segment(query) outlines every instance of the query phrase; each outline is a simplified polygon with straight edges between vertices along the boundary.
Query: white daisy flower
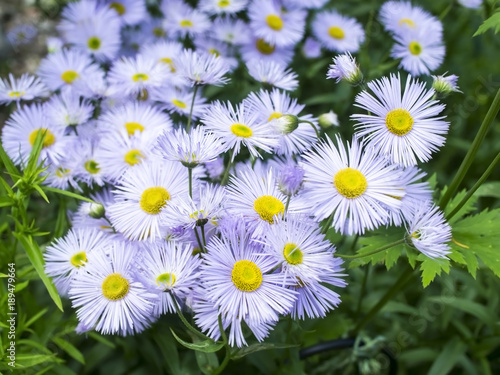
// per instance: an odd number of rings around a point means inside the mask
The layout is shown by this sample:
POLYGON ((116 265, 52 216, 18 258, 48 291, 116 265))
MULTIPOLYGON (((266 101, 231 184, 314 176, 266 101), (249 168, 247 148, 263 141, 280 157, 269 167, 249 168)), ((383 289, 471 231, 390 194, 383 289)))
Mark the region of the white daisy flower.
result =
POLYGON ((412 80, 409 76, 402 94, 400 76, 391 75, 390 79, 386 77, 368 83, 368 87, 373 91, 374 96, 365 91, 361 92, 355 99, 355 105, 370 112, 370 115, 358 114, 350 116, 358 121, 356 134, 361 137, 365 137, 369 145, 373 146, 377 152, 388 157, 392 162, 405 166, 417 165, 417 161, 426 162, 431 158, 431 154, 444 144, 446 135, 450 123, 442 121, 443 117, 437 117, 446 107, 437 101, 432 99, 435 90, 425 90, 425 83, 412 80))
POLYGON ((220 140, 213 133, 206 131, 202 126, 192 129, 189 134, 184 129, 180 129, 170 132, 165 132, 158 137, 156 147, 157 153, 166 160, 180 161, 182 165, 191 168, 198 166, 199 164, 209 162, 215 160, 219 155, 225 151, 225 147, 220 140))
POLYGON ((104 216, 96 215, 91 215, 93 208, 93 203, 87 202, 82 202, 79 206, 72 219, 72 228, 91 228, 108 233, 114 232, 106 218, 106 215, 109 208, 114 202, 114 196, 109 188, 105 188, 97 193, 89 195, 91 199, 103 206, 104 212, 103 211, 104 216))
MULTIPOLYGON (((87 16, 80 15, 75 23, 71 14, 69 19, 65 17, 66 11, 62 14, 63 19, 59 24, 58 28, 66 41, 71 44, 77 49, 95 57, 97 60, 104 61, 113 60, 119 52, 121 40, 120 37, 120 21, 118 15, 113 11, 105 7, 98 6, 94 6, 92 13, 87 16)), ((75 3, 68 5, 80 8, 85 5, 72 5, 75 3)))
POLYGON ((148 240, 152 242, 162 237, 166 233, 160 224, 161 212, 166 209, 171 202, 178 199, 186 199, 188 192, 188 183, 186 170, 178 163, 164 161, 160 163, 144 163, 129 171, 125 174, 114 192, 116 203, 109 208, 109 218, 114 227, 125 236, 131 240, 148 240))
POLYGON ((128 94, 139 94, 143 96, 147 94, 147 90, 164 85, 168 80, 170 76, 170 68, 164 64, 159 63, 153 59, 149 59, 141 55, 138 55, 134 58, 130 58, 124 57, 114 63, 108 75, 109 83, 128 94))
POLYGON ((483 0, 458 0, 458 1, 462 6, 473 9, 476 9, 482 6, 483 0))
POLYGON ((130 244, 120 241, 116 241, 107 248, 100 251, 94 251, 93 256, 86 266, 84 271, 75 275, 69 294, 73 307, 78 309, 77 316, 80 322, 88 327, 94 327, 96 331, 105 334, 119 334, 124 336, 140 332, 147 328, 153 320, 152 312, 158 296, 149 292, 138 280, 133 260, 136 256, 136 249, 130 244))
POLYGON ((237 67, 239 63, 237 58, 235 57, 236 51, 234 48, 230 48, 226 43, 215 39, 211 36, 203 35, 198 35, 194 40, 194 44, 198 53, 212 54, 224 60, 228 67, 231 73, 237 67))
POLYGON ((96 64, 94 64, 90 57, 80 51, 70 50, 62 50, 61 52, 55 53, 49 55, 41 61, 38 71, 38 75, 49 89, 53 91, 63 88, 66 90, 76 90, 78 93, 86 87, 86 83, 98 79, 102 80, 104 74, 96 64))
POLYGON ((92 258, 94 251, 100 252, 102 248, 107 246, 110 242, 110 238, 94 229, 71 229, 65 236, 58 239, 47 248, 44 254, 45 264, 45 271, 48 276, 52 277, 59 293, 63 296, 67 297, 71 281, 75 274, 84 271, 89 258, 92 258))
POLYGON ((399 209, 401 205, 400 199, 405 195, 404 188, 400 183, 399 173, 395 165, 387 165, 385 159, 376 156, 371 148, 367 148, 355 138, 345 147, 337 135, 337 146, 334 145, 330 138, 319 144, 314 152, 304 154, 305 184, 305 189, 302 196, 312 207, 308 212, 320 220, 330 217, 333 227, 342 234, 363 234, 366 229, 370 230, 387 223, 389 216, 387 209, 399 209))
POLYGON ((187 48, 178 58, 176 61, 176 66, 178 66, 180 76, 188 80, 192 86, 197 85, 210 85, 221 86, 225 84, 230 80, 224 76, 231 69, 225 60, 212 54, 200 54, 187 48))
POLYGON ((305 57, 311 59, 316 58, 321 56, 321 44, 313 38, 309 37, 305 39, 304 44, 302 48, 302 52, 305 57))
POLYGON ((354 57, 348 52, 341 55, 336 56, 333 60, 334 64, 330 65, 327 74, 327 79, 335 79, 338 84, 342 79, 353 85, 356 85, 362 82, 363 78, 363 75, 354 57))
POLYGON ((227 191, 229 200, 227 206, 228 212, 238 215, 242 215, 244 219, 248 224, 255 238, 263 237, 268 232, 269 228, 275 224, 277 219, 285 214, 286 197, 277 187, 275 174, 271 169, 266 173, 257 173, 249 167, 247 167, 238 172, 238 177, 231 177, 227 191))
POLYGON ((202 259, 198 256, 193 256, 191 246, 168 242, 158 242, 146 246, 141 254, 141 259, 137 262, 137 266, 143 270, 140 276, 140 280, 152 292, 161 295, 153 310, 153 314, 157 316, 168 313, 176 313, 176 303, 181 306, 186 297, 190 295, 198 283, 197 272, 202 259))
POLYGON ((19 104, 20 100, 27 101, 46 96, 48 91, 44 84, 37 77, 27 74, 23 74, 18 80, 10 73, 8 79, 0 79, 0 104, 8 104, 12 102, 16 102, 19 104))
POLYGON ((153 142, 156 139, 148 137, 138 132, 134 136, 130 137, 122 132, 116 131, 104 134, 104 135, 95 152, 95 157, 100 160, 99 166, 106 172, 105 178, 111 182, 116 182, 123 176, 126 171, 133 169, 137 166, 148 160, 154 160, 155 156, 152 152, 153 142))
POLYGON ((78 156, 75 171, 78 180, 83 182, 90 186, 94 185, 103 186, 106 181, 107 172, 103 169, 102 164, 90 140, 82 140, 79 145, 75 147, 75 151, 78 156))
POLYGON ((396 59, 402 59, 399 66, 414 75, 428 74, 439 67, 443 62, 445 54, 445 48, 441 36, 431 33, 426 29, 414 31, 412 30, 405 30, 394 37, 396 42, 391 51, 391 56, 396 59))
POLYGON ((387 1, 380 9, 380 18, 385 29, 395 35, 399 35, 401 32, 410 31, 425 30, 430 35, 441 37, 442 35, 442 25, 440 21, 429 13, 418 6, 414 6, 410 1, 387 1))
MULTIPOLYGON (((219 307, 220 314, 237 326, 243 321, 253 323, 274 323, 278 321, 279 315, 287 313, 291 308, 295 300, 295 293, 285 288, 290 282, 281 274, 274 274, 268 273, 276 266, 276 262, 268 257, 262 255, 262 246, 250 240, 245 227, 240 225, 237 229, 219 239, 215 236, 207 246, 207 253, 203 255, 200 277, 204 281, 206 297, 215 305, 219 307)), ((240 345, 245 343, 235 341, 236 334, 230 335, 229 340, 229 345, 240 345)))
POLYGON ((294 9, 318 9, 323 7, 328 1, 329 0, 310 0, 306 1, 300 0, 287 0, 287 7, 288 5, 294 9))
POLYGON ((207 107, 206 100, 198 89, 193 104, 193 90, 188 88, 178 89, 167 89, 159 88, 157 89, 152 89, 150 93, 150 98, 164 105, 160 106, 171 113, 177 113, 186 117, 190 115, 193 120, 197 120, 205 111, 207 107), (191 111, 191 103, 193 105, 191 111))
POLYGON ((322 11, 324 12, 317 13, 312 23, 313 34, 327 50, 343 53, 344 52, 351 52, 353 53, 358 51, 365 38, 364 31, 362 27, 355 19, 341 15, 334 11, 322 11))
POLYGON ((105 0, 109 7, 116 12, 120 19, 123 24, 128 25, 136 25, 146 20, 148 14, 147 11, 145 2, 142 0, 105 0))
POLYGON ((99 119, 99 126, 114 131, 120 132, 130 137, 134 136, 137 132, 149 138, 155 138, 164 131, 168 131, 172 129, 173 125, 169 116, 149 104, 129 101, 124 106, 117 106, 101 115, 99 119))
POLYGON ((450 247, 447 243, 452 239, 451 227, 446 221, 442 212, 429 201, 427 204, 420 204, 415 210, 412 216, 409 218, 407 231, 408 237, 415 248, 425 255, 430 258, 446 258, 450 251, 450 247))
POLYGON ((64 41, 60 38, 51 36, 47 36, 46 41, 47 50, 49 54, 51 54, 59 52, 63 49, 64 43, 64 41))
POLYGON ((228 14, 233 14, 239 12, 243 10, 247 7, 248 0, 201 0, 198 5, 198 8, 202 11, 207 13, 211 15, 228 14))
POLYGON ((69 156, 71 157, 66 157, 57 164, 49 164, 48 168, 43 174, 45 178, 42 184, 64 190, 74 189, 76 191, 82 191, 78 183, 78 179, 77 166, 78 162, 77 158, 73 155, 69 156))
MULTIPOLYGON (((170 86, 179 87, 189 86, 189 82, 181 76, 176 65, 176 58, 181 55, 184 49, 183 45, 181 43, 174 41, 159 40, 154 43, 146 44, 140 48, 140 52, 145 58, 154 60, 158 62, 158 64, 167 66, 170 70, 170 76, 168 81, 170 86)), ((159 91, 172 91, 160 87, 159 91)))
POLYGON ((298 118, 305 106, 297 103, 297 99, 292 99, 287 93, 274 89, 270 92, 262 89, 257 95, 253 92, 243 101, 249 106, 251 111, 256 111, 259 115, 259 119, 266 122, 275 130, 278 135, 279 143, 275 150, 278 155, 289 155, 301 153, 312 146, 317 140, 316 132, 312 126, 308 123, 300 122, 300 120, 311 122, 316 126, 316 121, 312 115, 307 114, 298 118), (287 120, 292 120, 287 124, 283 123, 287 120))
POLYGON ((15 111, 6 122, 2 130, 2 145, 8 155, 16 165, 26 165, 34 144, 39 133, 46 135, 43 141, 39 160, 43 160, 47 159, 47 162, 57 164, 64 158, 68 150, 68 146, 69 138, 64 135, 64 129, 52 123, 46 115, 45 109, 42 105, 32 104, 15 111))
POLYGON ((284 9, 280 3, 266 0, 254 0, 250 5, 248 11, 248 16, 250 20, 250 27, 256 37, 261 38, 270 44, 278 46, 294 46, 301 40, 304 33, 305 24, 307 13, 304 11, 296 9, 284 9))
POLYGON ((299 77, 290 69, 286 69, 286 67, 276 62, 253 59, 247 62, 247 66, 250 76, 258 81, 287 91, 293 91, 297 88, 299 83, 297 79, 299 77))
POLYGON ((239 46, 247 43, 250 41, 251 37, 248 32, 248 25, 243 21, 239 19, 235 19, 227 17, 222 18, 218 18, 214 20, 211 29, 211 33, 213 38, 217 40, 221 41, 234 46, 239 46))
POLYGON ((253 38, 248 42, 241 46, 241 54, 244 62, 248 62, 254 60, 264 62, 273 62, 286 67, 292 61, 294 54, 293 46, 279 47, 269 43, 260 38, 253 38))
POLYGON ((224 104, 216 100, 207 110, 202 118, 202 122, 206 125, 207 129, 211 131, 224 142, 227 150, 233 150, 231 162, 240 151, 241 145, 246 146, 254 157, 261 157, 257 147, 266 152, 271 152, 272 148, 277 145, 277 139, 272 129, 268 127, 266 123, 258 120, 259 114, 254 111, 250 111, 244 103, 240 104, 235 111, 230 102, 224 104))
POLYGON ((196 9, 192 8, 182 1, 172 0, 163 1, 161 7, 165 15, 164 26, 169 35, 176 36, 182 38, 188 36, 192 36, 206 32, 210 27, 210 20, 208 16, 196 9))
POLYGON ((71 92, 64 95, 53 95, 49 101, 45 105, 46 114, 50 122, 64 129, 69 126, 75 126, 87 122, 93 115, 94 107, 88 100, 82 99, 77 95, 71 92))

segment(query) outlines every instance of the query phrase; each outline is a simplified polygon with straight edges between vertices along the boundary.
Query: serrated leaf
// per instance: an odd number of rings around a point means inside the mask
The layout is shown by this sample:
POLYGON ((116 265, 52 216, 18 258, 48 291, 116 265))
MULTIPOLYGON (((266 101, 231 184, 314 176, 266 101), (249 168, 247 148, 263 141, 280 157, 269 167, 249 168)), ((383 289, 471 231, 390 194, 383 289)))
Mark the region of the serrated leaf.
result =
MULTIPOLYGON (((356 255, 362 255, 370 253, 382 247, 397 241, 403 239, 405 235, 404 229, 400 227, 390 227, 379 232, 374 235, 365 237, 360 237, 358 243, 364 246, 357 251, 356 255)), ((401 244, 375 254, 365 256, 352 260, 349 264, 349 268, 353 268, 370 263, 374 265, 380 262, 385 262, 388 269, 392 267, 400 256, 402 252, 403 244, 401 244)))
POLYGON ((477 260, 475 260, 473 256, 480 258, 485 265, 494 272, 496 276, 500 277, 500 253, 496 247, 500 240, 500 232, 498 229, 498 220, 500 217, 500 209, 496 209, 491 211, 484 210, 479 214, 467 217, 455 223, 452 227, 452 241, 451 246, 453 250, 462 254, 468 270, 475 277, 478 266, 477 260))
POLYGON ((207 353, 212 353, 218 351, 224 347, 224 343, 219 343, 212 340, 204 340, 199 342, 193 343, 189 343, 185 341, 178 337, 172 329, 170 329, 175 339, 182 345, 189 349, 200 351, 207 353))
POLYGON ((500 199, 500 181, 494 181, 492 182, 487 182, 481 185, 474 194, 475 196, 480 197, 491 197, 500 199))
MULTIPOLYGON (((476 205, 478 197, 473 195, 455 215, 450 219, 449 223, 451 224, 457 221, 461 218, 470 213, 476 210, 476 205)), ((467 190, 462 190, 455 195, 449 202, 446 207, 444 212, 445 216, 452 212, 458 205, 460 203, 467 193, 467 190)), ((446 192, 447 188, 445 187, 442 192, 442 196, 446 192)))
POLYGON ((500 11, 497 11, 497 12, 483 22, 479 27, 475 34, 473 35, 474 37, 480 35, 484 33, 490 29, 494 29, 495 34, 499 32, 500 32, 500 11))
POLYGON ((300 346, 297 344, 292 344, 270 343, 257 343, 246 347, 238 348, 232 351, 231 356, 233 360, 239 359, 245 356, 259 351, 275 349, 283 349, 295 347, 300 346))
POLYGON ((83 354, 74 346, 69 342, 59 337, 55 337, 51 340, 58 346, 69 355, 80 363, 85 364, 85 360, 83 354))
POLYGON ((435 278, 437 276, 441 275, 442 271, 449 273, 450 267, 449 260, 445 259, 432 259, 422 254, 416 259, 423 260, 420 265, 420 269, 422 273, 422 283, 425 289, 435 278))
POLYGON ((44 264, 43 257, 41 251, 36 242, 33 238, 23 233, 18 233, 14 232, 13 234, 20 242, 24 248, 29 259, 45 286, 50 296, 58 308, 63 311, 62 303, 59 295, 55 286, 45 273, 44 268, 44 264))

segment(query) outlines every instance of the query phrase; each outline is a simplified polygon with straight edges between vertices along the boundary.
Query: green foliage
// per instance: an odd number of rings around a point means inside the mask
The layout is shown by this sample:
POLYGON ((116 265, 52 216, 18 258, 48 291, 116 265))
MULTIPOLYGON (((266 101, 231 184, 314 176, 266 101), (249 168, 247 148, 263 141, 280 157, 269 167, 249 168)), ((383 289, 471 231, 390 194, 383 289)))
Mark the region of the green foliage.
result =
POLYGON ((483 22, 473 36, 477 36, 482 34, 486 32, 491 29, 493 30, 496 35, 500 30, 500 10, 497 10, 494 14, 483 22))

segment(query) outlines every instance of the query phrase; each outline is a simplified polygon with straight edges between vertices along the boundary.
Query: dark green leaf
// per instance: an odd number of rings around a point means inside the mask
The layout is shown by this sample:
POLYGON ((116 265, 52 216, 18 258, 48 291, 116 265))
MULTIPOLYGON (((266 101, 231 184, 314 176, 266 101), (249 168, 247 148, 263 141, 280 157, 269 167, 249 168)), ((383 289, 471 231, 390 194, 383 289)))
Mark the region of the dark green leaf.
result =
POLYGON ((43 185, 43 190, 53 192, 59 194, 68 196, 77 199, 85 201, 92 203, 98 203, 93 200, 89 198, 83 196, 72 192, 59 189, 43 185))
POLYGON ((233 350, 230 357, 234 360, 241 358, 245 356, 259 351, 275 349, 283 349, 295 347, 300 346, 296 344, 290 344, 272 343, 266 342, 268 343, 258 343, 250 345, 246 347, 238 348, 233 350))
POLYGON ((170 329, 174 337, 179 343, 187 348, 194 350, 201 351, 207 353, 212 353, 218 351, 224 347, 224 343, 219 343, 212 340, 204 340, 199 342, 193 343, 189 343, 185 341, 178 337, 172 329, 170 329))
POLYGON ((467 345, 457 338, 454 338, 445 345, 439 355, 434 362, 428 374, 429 375, 446 375, 453 369, 460 358, 465 352, 467 349, 467 345))
POLYGON ((0 158, 5 166, 9 174, 14 182, 16 182, 19 178, 21 174, 12 161, 8 156, 3 148, 3 147, 0 141, 0 158))
POLYGON ((69 342, 59 337, 55 337, 51 340, 55 343, 63 350, 69 355, 80 363, 85 364, 85 361, 83 356, 81 352, 73 345, 69 342))
MULTIPOLYGON (((473 195, 466 203, 453 217, 449 222, 451 224, 457 221, 461 218, 470 213, 476 210, 476 207, 475 207, 478 197, 473 195)), ((460 203, 467 193, 467 190, 462 190, 452 198, 446 207, 444 212, 445 216, 452 212, 455 208, 460 203)), ((445 188, 442 193, 444 194, 447 189, 445 188)))

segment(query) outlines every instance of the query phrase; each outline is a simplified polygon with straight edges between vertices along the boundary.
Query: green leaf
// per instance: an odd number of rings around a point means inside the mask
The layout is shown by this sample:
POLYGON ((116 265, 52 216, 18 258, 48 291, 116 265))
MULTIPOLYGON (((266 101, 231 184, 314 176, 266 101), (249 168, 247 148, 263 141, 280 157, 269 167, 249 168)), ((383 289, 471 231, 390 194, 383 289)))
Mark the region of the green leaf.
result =
POLYGON ((467 217, 455 223, 452 227, 452 241, 451 246, 453 250, 462 254, 465 263, 469 272, 475 277, 478 266, 478 261, 473 258, 478 257, 490 269, 494 272, 496 276, 500 277, 500 253, 497 248, 497 244, 500 243, 500 232, 498 229, 498 220, 500 217, 500 209, 496 209, 491 211, 484 210, 479 214, 467 217))
POLYGON ((500 12, 498 9, 494 14, 483 22, 479 27, 475 34, 473 35, 474 37, 480 35, 484 33, 490 29, 494 29, 495 34, 499 32, 500 32, 500 12))
POLYGON ((163 358, 169 358, 165 363, 170 373, 174 375, 181 374, 182 372, 180 364, 178 351, 177 346, 172 336, 169 332, 165 330, 165 332, 153 332, 153 339, 157 345, 159 349, 163 355, 163 358))
POLYGON ((58 213, 57 217, 54 231, 53 236, 53 238, 58 238, 62 236, 68 227, 68 220, 66 212, 66 201, 63 197, 63 199, 60 199, 58 207, 58 213))
POLYGON ((9 197, 0 197, 0 207, 5 207, 12 206, 13 204, 13 200, 9 197))
POLYGON ((445 375, 449 373, 455 366, 460 358, 464 354, 467 349, 467 345, 457 338, 454 338, 445 345, 436 359, 428 373, 428 375, 445 375))
POLYGON ((480 197, 491 197, 495 198, 500 199, 500 181, 496 181, 492 182, 487 182, 481 185, 474 194, 475 196, 480 197))
POLYGON ((59 189, 43 185, 45 186, 41 187, 44 189, 42 190, 53 192, 59 194, 68 196, 77 199, 85 201, 92 203, 98 203, 94 201, 94 200, 72 192, 59 189))
POLYGON ((40 311, 32 317, 30 318, 28 322, 25 323, 25 328, 29 327, 29 326, 35 322, 45 314, 48 310, 48 308, 46 308, 40 311))
POLYGON ((83 364, 85 364, 85 360, 81 352, 74 346, 69 342, 59 337, 55 337, 51 340, 55 343, 64 351, 73 358, 79 362, 83 364))
POLYGON ((219 362, 216 353, 208 353, 199 351, 195 351, 195 355, 198 366, 201 371, 206 375, 211 375, 219 366, 219 362))
POLYGON ((44 271, 44 263, 42 254, 38 244, 34 241, 32 237, 25 234, 21 233, 14 232, 13 234, 20 242, 24 248, 33 266, 44 284, 52 299, 60 310, 63 311, 62 303, 59 295, 53 283, 47 276, 44 271))
POLYGON ((48 198, 45 193, 38 184, 31 185, 42 197, 47 203, 50 203, 48 198))
POLYGON ((421 254, 417 259, 424 261, 420 264, 420 269, 422 273, 422 283, 425 288, 434 280, 436 276, 441 275, 443 269, 447 273, 449 273, 450 267, 449 260, 445 259, 433 259, 421 254))
POLYGON ((97 332, 87 332, 87 335, 91 337, 97 341, 111 348, 116 348, 116 345, 112 342, 101 335, 96 333, 97 332))
POLYGON ((24 175, 26 176, 33 175, 38 166, 39 157, 43 146, 43 142, 45 138, 48 131, 48 129, 45 131, 37 131, 36 138, 29 156, 28 162, 26 167, 24 171, 24 175))
POLYGON ((55 355, 37 354, 16 354, 16 367, 18 367, 25 368, 30 367, 46 362, 53 362, 56 360, 55 355))
POLYGON ((193 343, 189 343, 185 341, 178 337, 172 329, 170 329, 175 339, 182 345, 189 349, 200 351, 207 353, 212 353, 218 351, 224 347, 224 343, 219 343, 212 340, 204 340, 199 342, 193 343))
POLYGON ((444 297, 432 297, 428 298, 428 302, 434 302, 443 303, 452 307, 456 309, 472 315, 479 319, 483 323, 491 327, 495 326, 497 321, 496 314, 485 306, 476 302, 474 302, 469 299, 454 297, 442 298, 444 297))
MULTIPOLYGON (((453 217, 449 222, 451 224, 457 221, 461 218, 470 213, 476 210, 476 204, 478 197, 473 195, 466 203, 453 217)), ((453 197, 449 202, 446 207, 444 212, 445 216, 452 212, 458 205, 460 203, 467 193, 467 190, 462 190, 453 197)), ((447 188, 445 187, 442 192, 443 195, 446 192, 447 188)))
POLYGON ((21 174, 12 161, 8 156, 3 148, 3 147, 0 141, 0 158, 5 166, 9 174, 14 182, 15 182, 20 178, 21 174))
MULTIPOLYGON (((395 242, 404 238, 405 234, 404 228, 400 227, 390 227, 379 232, 371 236, 363 237, 359 238, 358 243, 364 246, 356 252, 357 255, 361 255, 369 253, 389 244, 395 242)), ((389 270, 397 261, 402 254, 403 244, 402 244, 375 254, 354 259, 349 263, 349 268, 353 268, 370 263, 374 265, 380 262, 384 263, 389 270)))
POLYGON ((234 360, 239 359, 245 356, 259 351, 275 349, 283 349, 295 347, 300 346, 297 344, 290 344, 272 343, 266 342, 268 343, 257 343, 246 347, 238 348, 234 349, 231 353, 231 358, 234 360))

